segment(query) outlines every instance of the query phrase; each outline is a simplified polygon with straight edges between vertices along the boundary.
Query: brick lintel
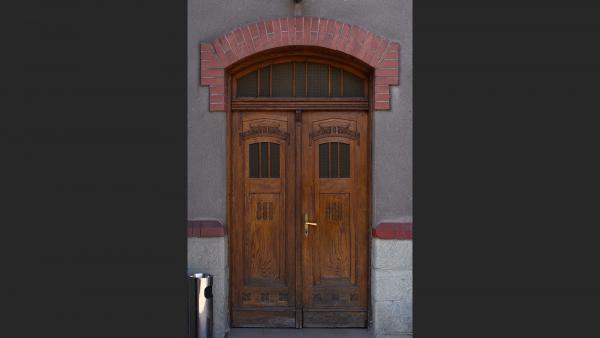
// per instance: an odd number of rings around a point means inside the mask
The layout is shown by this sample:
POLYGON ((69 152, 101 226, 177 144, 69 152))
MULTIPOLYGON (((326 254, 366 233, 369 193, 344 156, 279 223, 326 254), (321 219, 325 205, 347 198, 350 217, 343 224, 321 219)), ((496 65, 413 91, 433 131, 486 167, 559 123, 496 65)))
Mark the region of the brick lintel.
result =
MULTIPOLYGON (((389 86, 399 86, 400 58, 400 45, 357 26, 331 19, 314 17, 283 17, 253 23, 226 33, 211 42, 200 43, 200 86, 225 86, 225 69, 245 58, 256 53, 283 46, 319 46, 344 53, 363 61, 375 70, 375 77, 376 93, 390 93, 389 86)), ((209 98, 209 112, 225 111, 224 98, 212 95, 209 98)), ((373 109, 380 111, 391 110, 391 98, 381 96, 373 109)))

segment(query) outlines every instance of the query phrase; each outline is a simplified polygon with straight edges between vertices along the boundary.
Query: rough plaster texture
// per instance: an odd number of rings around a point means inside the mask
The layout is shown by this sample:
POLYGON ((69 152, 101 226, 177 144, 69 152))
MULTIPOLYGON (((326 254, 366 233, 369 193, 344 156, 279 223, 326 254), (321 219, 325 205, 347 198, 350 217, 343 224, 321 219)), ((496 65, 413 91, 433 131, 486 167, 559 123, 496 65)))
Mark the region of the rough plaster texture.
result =
POLYGON ((213 293, 214 297, 213 302, 213 334, 215 338, 222 338, 228 330, 228 320, 229 316, 228 309, 228 264, 226 238, 222 237, 209 237, 205 238, 188 238, 188 275, 199 272, 208 273, 213 275, 213 293))
POLYGON ((395 301, 410 302, 412 299, 412 271, 408 270, 389 270, 375 269, 373 278, 376 282, 372 289, 372 293, 374 301, 395 301))
POLYGON ((398 337, 412 334, 413 273, 412 264, 412 240, 389 240, 373 239, 371 287, 372 297, 371 301, 373 312, 373 330, 377 337, 384 337, 389 335, 398 337))
POLYGON ((188 218, 193 219, 211 218, 226 222, 226 182, 225 113, 208 113, 208 89, 199 85, 199 43, 212 40, 233 28, 264 19, 298 14, 308 16, 327 17, 358 25, 399 43, 401 47, 400 87, 392 87, 392 111, 374 113, 373 126, 373 225, 386 221, 395 221, 403 217, 412 216, 412 0, 376 0, 371 1, 353 0, 342 1, 334 0, 304 1, 297 7, 290 1, 248 0, 225 1, 215 0, 188 0, 188 122, 189 127, 188 146, 189 151, 188 162, 189 181, 188 186, 188 218))
POLYGON ((188 219, 215 219, 224 224, 226 220, 226 132, 226 114, 208 114, 201 109, 208 106, 208 88, 203 87, 196 90, 201 94, 196 98, 198 105, 189 105, 188 125, 188 219))
MULTIPOLYGON (((225 1, 219 0, 188 0, 188 219, 217 219, 226 225, 226 150, 225 113, 208 113, 208 88, 199 86, 199 43, 211 41, 233 28, 265 19, 296 15, 326 17, 358 25, 399 43, 401 47, 400 87, 392 87, 392 111, 375 112, 373 118, 372 227, 383 221, 405 221, 412 217, 412 0, 305 0, 299 5, 294 5, 293 1, 245 0, 225 1)), ((372 290, 375 297, 398 297, 403 299, 383 300, 372 299, 374 329, 377 337, 403 337, 405 333, 412 333, 412 298, 409 306, 407 298, 400 297, 405 293, 386 295, 376 288, 389 284, 412 285, 412 243, 408 241, 385 241, 375 239, 373 245, 372 290), (409 244, 380 244, 383 242, 404 242, 409 244)), ((222 295, 215 294, 215 332, 225 332, 228 324, 226 293, 228 282, 227 277, 226 238, 198 238, 189 240, 188 266, 191 272, 202 269, 214 274, 217 287, 221 285, 222 295), (218 299, 223 299, 220 305, 218 299)))
MULTIPOLYGON (((412 88, 402 88, 402 83, 412 82, 412 71, 408 80, 405 67, 401 62, 400 87, 391 87, 392 99, 392 112, 374 112, 373 127, 372 181, 373 197, 373 227, 384 221, 397 221, 412 216, 412 106, 405 106, 406 102, 412 99, 412 88)), ((401 44, 401 56, 406 53, 401 44)))
POLYGON ((391 240, 373 239, 373 254, 372 269, 393 270, 412 271, 412 240, 391 240))

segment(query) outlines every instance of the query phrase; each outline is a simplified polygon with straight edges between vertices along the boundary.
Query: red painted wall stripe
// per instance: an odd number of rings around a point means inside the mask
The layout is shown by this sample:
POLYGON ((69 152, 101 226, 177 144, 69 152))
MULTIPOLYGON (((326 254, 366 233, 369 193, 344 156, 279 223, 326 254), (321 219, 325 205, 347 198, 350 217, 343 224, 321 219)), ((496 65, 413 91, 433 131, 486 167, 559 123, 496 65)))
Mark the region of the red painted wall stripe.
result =
POLYGON ((381 223, 372 230, 373 238, 386 239, 409 240, 412 240, 413 236, 413 223, 381 223))
MULTIPOLYGON (((224 237, 226 233, 225 228, 219 221, 213 220, 190 220, 188 223, 187 234, 188 238, 217 237, 224 237)), ((413 224, 411 223, 381 223, 372 230, 373 237, 381 239, 392 239, 405 240, 412 239, 413 235, 413 230, 412 232, 413 224)))
POLYGON ((215 237, 224 237, 226 233, 225 228, 219 221, 213 220, 189 220, 187 228, 187 237, 190 238, 215 237))
MULTIPOLYGON (((399 85, 399 61, 400 45, 376 35, 361 27, 325 18, 307 17, 286 17, 253 23, 226 33, 211 43, 202 43, 200 47, 201 52, 200 85, 212 88, 224 86, 225 69, 240 60, 255 53, 285 45, 303 46, 316 45, 346 53, 359 59, 374 68, 375 74, 376 93, 390 93, 389 87, 399 85)), ((225 104, 216 96, 210 95, 209 100, 209 111, 225 111, 225 104)), ((375 110, 391 110, 390 96, 375 103, 375 110)))

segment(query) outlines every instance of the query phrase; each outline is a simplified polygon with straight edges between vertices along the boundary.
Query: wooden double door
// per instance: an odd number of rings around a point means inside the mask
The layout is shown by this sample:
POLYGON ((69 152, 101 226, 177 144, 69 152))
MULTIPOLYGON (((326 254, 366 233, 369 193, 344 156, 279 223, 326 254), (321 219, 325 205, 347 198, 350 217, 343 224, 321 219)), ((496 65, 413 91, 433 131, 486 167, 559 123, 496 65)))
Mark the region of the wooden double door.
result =
POLYGON ((368 319, 369 278, 368 259, 369 216, 368 165, 370 141, 367 111, 233 111, 231 122, 231 160, 230 256, 230 294, 231 324, 235 327, 366 327, 368 319))

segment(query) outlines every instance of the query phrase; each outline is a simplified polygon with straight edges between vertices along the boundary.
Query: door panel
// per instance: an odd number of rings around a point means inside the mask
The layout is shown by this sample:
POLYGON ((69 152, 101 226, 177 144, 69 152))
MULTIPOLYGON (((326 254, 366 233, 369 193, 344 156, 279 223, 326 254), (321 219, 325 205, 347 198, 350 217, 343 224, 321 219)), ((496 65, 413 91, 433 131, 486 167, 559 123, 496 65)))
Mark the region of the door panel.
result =
POLYGON ((368 152, 369 138, 366 112, 303 112, 297 120, 293 113, 282 111, 265 112, 232 112, 231 160, 232 172, 230 243, 231 281, 230 293, 232 327, 365 327, 367 323, 368 283, 368 152), (304 231, 304 215, 317 226, 310 226, 307 237, 304 231))
POLYGON ((314 284, 317 285, 327 284, 328 281, 338 283, 344 280, 351 284, 351 271, 353 265, 351 261, 351 234, 348 213, 350 209, 350 194, 346 193, 320 193, 319 198, 319 203, 318 222, 319 229, 314 233, 317 238, 315 240, 318 245, 315 258, 320 264, 315 266, 320 270, 316 271, 314 284), (318 257, 320 253, 323 257, 318 257))
POLYGON ((282 210, 280 202, 280 194, 258 193, 250 193, 246 207, 246 213, 248 228, 245 232, 244 245, 245 250, 244 254, 245 280, 245 285, 270 285, 279 284, 284 285, 285 279, 285 258, 284 247, 279 244, 286 241, 282 236, 286 233, 282 227, 283 223, 280 216, 282 210))
POLYGON ((278 112, 266 113, 250 112, 241 112, 233 115, 232 180, 232 226, 230 231, 231 259, 231 286, 232 326, 289 327, 296 327, 295 302, 295 282, 294 171, 293 114, 278 112))
POLYGON ((368 280, 367 258, 368 254, 368 243, 367 140, 368 135, 366 114, 358 112, 309 112, 303 114, 302 143, 302 157, 304 165, 302 169, 302 208, 310 221, 318 224, 309 228, 308 235, 303 237, 303 327, 363 327, 367 326, 368 280))

